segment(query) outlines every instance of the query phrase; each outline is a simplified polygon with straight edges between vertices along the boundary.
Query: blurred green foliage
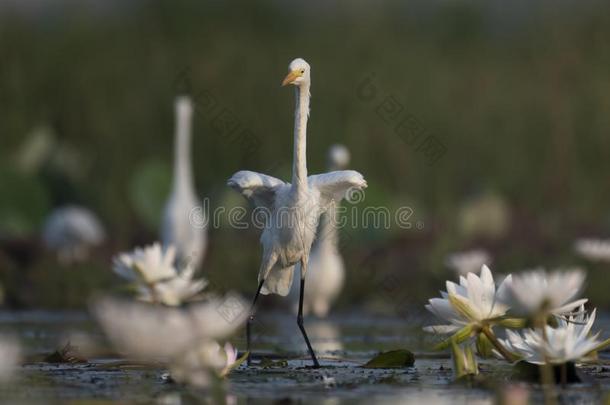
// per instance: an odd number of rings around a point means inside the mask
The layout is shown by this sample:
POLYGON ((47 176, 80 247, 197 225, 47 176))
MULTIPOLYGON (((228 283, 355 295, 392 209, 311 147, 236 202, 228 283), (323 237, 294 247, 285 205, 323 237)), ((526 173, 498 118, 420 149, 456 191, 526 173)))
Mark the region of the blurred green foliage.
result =
MULTIPOLYGON (((365 174, 370 186, 364 205, 415 208, 414 219, 424 229, 345 230, 343 248, 350 273, 343 303, 389 300, 382 287, 388 276, 409 287, 404 298, 419 302, 439 288, 444 277, 443 258, 447 252, 481 244, 494 252, 498 272, 539 264, 573 264, 572 239, 583 234, 604 235, 610 231, 610 158, 610 69, 610 4, 601 2, 469 2, 383 1, 377 2, 157 1, 43 3, 26 11, 2 7, 0 17, 0 234, 6 237, 34 236, 50 207, 67 202, 84 204, 100 214, 111 238, 110 248, 93 268, 108 268, 111 252, 155 239, 158 215, 170 177, 173 141, 173 98, 185 90, 199 97, 194 125, 193 158, 198 194, 210 197, 212 209, 227 200, 224 182, 235 171, 246 168, 288 178, 292 160, 293 92, 279 86, 289 61, 298 56, 306 58, 313 68, 312 109, 308 138, 308 161, 311 173, 323 171, 327 146, 343 142, 352 152, 352 166, 365 174), (358 84, 373 74, 381 97, 392 96, 447 148, 446 154, 432 166, 421 151, 406 144, 376 111, 377 104, 364 102, 355 95, 358 84), (218 112, 228 111, 261 142, 259 148, 248 148, 214 128, 218 112), (489 198, 509 208, 501 229, 471 233, 481 226, 474 217, 483 205, 486 218, 497 218, 484 201, 489 198), (31 141, 40 128, 47 128, 49 141, 31 141), (41 150, 21 158, 23 150, 41 150)), ((253 292, 259 257, 258 232, 223 228, 211 230, 211 244, 204 271, 217 284, 253 292)), ((41 294, 32 304, 59 303, 41 294)), ((610 304, 610 298, 600 295, 597 302, 610 304)), ((90 289, 81 289, 83 302, 90 289)))

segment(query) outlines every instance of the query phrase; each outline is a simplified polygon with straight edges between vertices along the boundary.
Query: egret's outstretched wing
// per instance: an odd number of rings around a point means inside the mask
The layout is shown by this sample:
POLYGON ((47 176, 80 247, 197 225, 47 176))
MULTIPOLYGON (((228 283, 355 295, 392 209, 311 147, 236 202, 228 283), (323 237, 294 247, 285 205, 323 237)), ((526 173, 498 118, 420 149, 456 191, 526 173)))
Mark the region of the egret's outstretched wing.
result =
POLYGON ((258 207, 265 207, 271 209, 274 205, 276 190, 287 183, 274 177, 259 173, 250 171, 239 171, 228 180, 227 185, 239 192, 247 199, 252 202, 258 207))
POLYGON ((311 188, 316 188, 321 193, 321 203, 324 205, 330 204, 333 200, 337 203, 346 197, 347 193, 351 190, 367 188, 367 184, 365 179, 359 172, 351 170, 345 170, 341 171, 335 171, 317 175, 308 176, 308 183, 311 188))

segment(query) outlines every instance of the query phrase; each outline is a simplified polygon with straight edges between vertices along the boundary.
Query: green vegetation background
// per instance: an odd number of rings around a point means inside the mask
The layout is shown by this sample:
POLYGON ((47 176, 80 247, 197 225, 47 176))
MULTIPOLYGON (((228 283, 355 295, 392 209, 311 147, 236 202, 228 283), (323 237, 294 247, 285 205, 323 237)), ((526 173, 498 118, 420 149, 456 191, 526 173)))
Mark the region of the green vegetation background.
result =
MULTIPOLYGON (((607 236, 610 230, 610 46, 610 4, 599 2, 407 2, 135 1, 102 3, 65 2, 38 13, 11 12, 6 6, 0 14, 0 248, 0 281, 4 284, 9 305, 36 307, 82 307, 90 293, 121 284, 109 271, 112 253, 155 240, 159 215, 171 178, 173 135, 173 98, 180 92, 211 96, 261 142, 255 151, 215 130, 204 98, 199 97, 194 124, 193 159, 198 194, 210 198, 212 208, 243 203, 223 185, 232 172, 246 168, 288 178, 292 161, 293 91, 279 87, 289 61, 301 55, 313 66, 312 110, 308 138, 308 162, 311 172, 324 171, 327 146, 340 141, 352 152, 352 167, 364 173, 370 185, 363 206, 413 207, 412 229, 349 229, 341 231, 349 278, 339 308, 359 305, 394 313, 435 294, 449 274, 443 263, 448 252, 482 245, 493 253, 496 272, 504 273, 528 267, 583 264, 572 252, 573 239, 580 236, 607 236), (53 206, 68 203, 84 204, 102 216, 110 241, 85 264, 59 267, 53 255, 41 249, 37 233, 53 206), (368 103, 357 97, 356 86, 372 74, 381 97, 392 96, 447 148, 445 155, 433 165, 420 150, 406 144, 376 111, 378 103, 368 103)), ((232 229, 224 224, 210 231, 210 248, 202 272, 221 288, 253 293, 259 258, 258 231, 232 229)), ((588 292, 595 305, 610 306, 604 265, 590 266, 588 292)))

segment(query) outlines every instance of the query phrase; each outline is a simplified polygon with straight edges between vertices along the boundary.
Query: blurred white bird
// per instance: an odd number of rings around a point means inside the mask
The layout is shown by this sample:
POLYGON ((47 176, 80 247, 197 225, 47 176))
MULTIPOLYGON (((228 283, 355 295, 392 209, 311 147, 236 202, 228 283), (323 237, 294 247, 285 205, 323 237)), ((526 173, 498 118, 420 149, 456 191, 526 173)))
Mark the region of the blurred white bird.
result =
POLYGON ((286 183, 281 180, 264 174, 248 171, 237 172, 228 180, 228 185, 238 191, 256 206, 262 208, 268 214, 267 223, 261 237, 263 248, 263 256, 258 278, 259 284, 253 303, 253 312, 247 324, 248 352, 250 348, 250 326, 253 319, 255 305, 260 293, 285 295, 289 293, 292 283, 294 268, 298 262, 301 266, 300 300, 297 323, 303 335, 315 367, 320 367, 303 326, 303 298, 306 274, 311 247, 315 237, 320 215, 334 202, 340 202, 352 188, 359 189, 366 187, 366 182, 361 174, 355 171, 337 171, 308 177, 306 165, 306 129, 309 112, 310 95, 309 91, 311 82, 310 66, 304 59, 298 58, 289 63, 289 72, 281 85, 296 85, 296 108, 294 134, 294 150, 292 176, 292 183, 286 183))
MULTIPOLYGON (((343 260, 338 249, 339 238, 336 230, 336 207, 331 207, 335 209, 335 213, 325 213, 321 215, 316 238, 313 244, 310 256, 308 274, 308 289, 304 292, 303 312, 304 316, 311 312, 319 317, 324 317, 328 314, 331 305, 340 293, 344 283, 345 272, 343 260)), ((328 150, 328 171, 342 170, 348 166, 350 158, 349 150, 343 145, 335 144, 328 150)), ((297 286, 293 285, 290 295, 295 311, 298 311, 299 291, 297 286)))
POLYGON ((469 272, 477 273, 480 271, 483 265, 490 265, 492 261, 491 255, 486 251, 482 249, 475 249, 473 250, 457 252, 448 255, 445 261, 446 266, 455 271, 458 276, 466 276, 469 272))
POLYGON ((161 238, 164 246, 172 245, 176 247, 177 255, 177 261, 180 268, 187 264, 194 268, 198 268, 204 257, 207 244, 207 222, 201 202, 197 197, 195 192, 191 161, 191 142, 193 106, 190 98, 186 96, 179 96, 175 102, 176 123, 175 132, 174 168, 171 193, 164 210, 161 228, 161 238))
POLYGON ((95 214, 88 209, 80 206, 72 205, 68 205, 56 209, 48 216, 43 228, 42 236, 43 242, 47 248, 57 252, 58 258, 62 263, 70 263, 86 259, 88 256, 90 248, 101 244, 105 239, 105 232, 101 223, 95 214))
POLYGON ((588 260, 598 262, 610 262, 610 239, 577 239, 574 245, 575 250, 578 254, 588 260))

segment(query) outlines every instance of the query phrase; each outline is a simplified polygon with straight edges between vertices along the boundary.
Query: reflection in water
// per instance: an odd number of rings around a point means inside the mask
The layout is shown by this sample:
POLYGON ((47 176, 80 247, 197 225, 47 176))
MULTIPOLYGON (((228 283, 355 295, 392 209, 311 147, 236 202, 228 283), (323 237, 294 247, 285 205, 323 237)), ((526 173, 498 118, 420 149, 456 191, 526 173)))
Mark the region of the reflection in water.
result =
MULTIPOLYGON (((341 341, 341 334, 339 329, 336 325, 329 321, 324 319, 316 319, 310 318, 305 321, 307 330, 313 347, 318 355, 326 357, 336 355, 345 349, 341 341)), ((281 340, 287 342, 286 350, 298 352, 305 352, 307 349, 305 343, 301 334, 295 323, 294 327, 280 329, 288 336, 281 340)))
POLYGON ((195 394, 187 392, 175 391, 163 393, 157 397, 154 403, 156 405, 178 405, 201 404, 230 405, 237 405, 238 401, 237 396, 225 392, 223 386, 218 386, 223 391, 217 392, 215 396, 210 393, 204 396, 202 391, 195 394))
POLYGON ((481 393, 474 391, 459 393, 462 395, 458 395, 454 392, 424 389, 416 392, 410 391, 401 395, 385 397, 386 398, 376 398, 375 403, 383 405, 421 404, 450 405, 462 404, 475 405, 484 405, 493 404, 492 399, 488 396, 482 398, 481 393))

